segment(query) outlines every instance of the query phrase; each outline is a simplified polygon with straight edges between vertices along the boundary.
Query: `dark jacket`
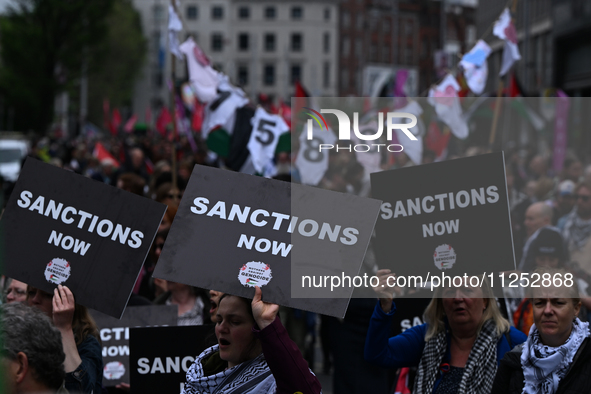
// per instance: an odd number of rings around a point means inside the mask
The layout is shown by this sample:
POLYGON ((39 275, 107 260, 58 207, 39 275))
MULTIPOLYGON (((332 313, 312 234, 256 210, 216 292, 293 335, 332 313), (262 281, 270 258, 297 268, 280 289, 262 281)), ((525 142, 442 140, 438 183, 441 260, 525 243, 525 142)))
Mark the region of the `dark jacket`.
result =
MULTIPOLYGON (((559 384, 556 394, 589 393, 591 389, 591 345, 588 337, 580 347, 569 370, 559 384)), ((521 364, 521 354, 522 346, 517 346, 502 359, 494 382, 491 394, 518 394, 522 393, 524 385, 524 375, 521 364)))

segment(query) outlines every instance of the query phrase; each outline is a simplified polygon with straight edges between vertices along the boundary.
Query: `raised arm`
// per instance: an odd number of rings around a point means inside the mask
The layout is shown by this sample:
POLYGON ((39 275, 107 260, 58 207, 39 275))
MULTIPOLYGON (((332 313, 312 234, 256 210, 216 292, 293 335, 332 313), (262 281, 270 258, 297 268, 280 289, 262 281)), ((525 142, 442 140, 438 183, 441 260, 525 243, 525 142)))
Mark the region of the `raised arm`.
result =
POLYGON ((321 392, 321 385, 317 378, 310 370, 307 363, 304 359, 295 343, 290 338, 277 315, 279 305, 262 302, 262 290, 257 286, 255 290, 255 295, 252 302, 253 315, 260 330, 252 328, 261 342, 263 353, 276 381, 277 387, 277 393, 291 393, 298 392, 316 394, 321 392))

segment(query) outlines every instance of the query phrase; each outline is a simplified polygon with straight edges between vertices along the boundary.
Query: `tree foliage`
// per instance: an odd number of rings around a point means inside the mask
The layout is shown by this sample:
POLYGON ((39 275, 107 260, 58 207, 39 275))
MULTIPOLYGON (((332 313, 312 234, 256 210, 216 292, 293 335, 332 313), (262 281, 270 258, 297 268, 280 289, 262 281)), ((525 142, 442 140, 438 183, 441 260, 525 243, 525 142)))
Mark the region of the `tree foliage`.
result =
POLYGON ((0 20, 0 94, 4 108, 13 108, 15 129, 25 130, 32 129, 41 133, 47 130, 53 119, 55 98, 58 93, 65 91, 72 93, 73 108, 77 105, 75 98, 77 94, 84 61, 88 66, 90 108, 100 95, 111 94, 119 100, 124 101, 130 97, 133 81, 133 70, 137 70, 141 64, 145 50, 145 41, 141 35, 140 18, 128 0, 19 0, 0 20))

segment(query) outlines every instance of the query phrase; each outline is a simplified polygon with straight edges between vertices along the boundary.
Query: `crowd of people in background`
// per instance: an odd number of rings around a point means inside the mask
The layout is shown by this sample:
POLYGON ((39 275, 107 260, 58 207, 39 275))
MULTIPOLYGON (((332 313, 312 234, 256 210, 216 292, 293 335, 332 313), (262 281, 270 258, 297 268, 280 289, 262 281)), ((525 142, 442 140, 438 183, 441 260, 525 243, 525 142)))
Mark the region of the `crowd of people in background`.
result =
MULTIPOLYGON (((506 176, 517 270, 524 271, 573 272, 576 285, 566 294, 526 293, 525 289, 507 294, 507 310, 499 309, 493 296, 485 289, 476 294, 445 291, 434 299, 425 312, 425 324, 389 339, 389 318, 396 310, 392 295, 378 291, 378 303, 371 299, 353 298, 343 320, 287 308, 279 314, 283 324, 278 322, 277 310, 261 302, 259 290, 253 302, 222 294, 212 289, 201 289, 152 277, 194 166, 198 164, 225 168, 224 159, 208 151, 205 142, 197 140, 196 150, 184 137, 172 142, 149 131, 130 135, 123 141, 113 138, 100 140, 109 155, 96 155, 96 139, 80 138, 64 142, 45 137, 35 141, 30 156, 104 183, 165 204, 168 208, 142 268, 128 305, 178 304, 178 325, 217 324, 218 347, 201 356, 207 358, 217 349, 224 363, 209 370, 199 363, 194 364, 188 375, 187 393, 202 392, 200 386, 222 384, 227 369, 245 362, 252 363, 244 373, 262 374, 251 392, 274 392, 285 387, 285 376, 315 392, 320 392, 319 380, 302 365, 304 358, 315 373, 333 374, 333 393, 390 393, 399 382, 401 368, 413 367, 414 382, 406 383, 415 393, 498 392, 556 393, 565 391, 561 382, 568 382, 576 390, 584 386, 582 382, 573 383, 571 365, 585 372, 589 367, 588 322, 591 316, 591 166, 573 155, 567 156, 561 173, 551 173, 550 158, 527 150, 506 151, 506 176), (225 331, 230 309, 242 316, 241 323, 250 330, 255 323, 260 331, 249 339, 251 353, 235 355, 230 351, 234 327, 225 331), (268 330, 273 330, 283 339, 291 337, 295 347, 278 351, 276 343, 268 338, 268 330), (281 360, 294 355, 292 372, 286 372, 281 360), (315 360, 314 347, 319 339, 321 343, 323 360, 315 360), (266 360, 263 372, 256 367, 266 360)), ((62 345, 49 362, 56 370, 49 381, 38 372, 47 370, 44 364, 29 363, 22 375, 26 388, 43 387, 52 392, 101 392, 102 363, 97 328, 66 287, 59 287, 52 295, 18 281, 3 278, 4 304, 27 303, 42 310, 48 318, 21 307, 5 306, 2 311, 3 345, 10 359, 17 363, 35 356, 19 344, 12 349, 11 326, 24 333, 28 330, 42 330, 51 334, 44 345, 49 349, 59 341, 62 345)), ((329 167, 319 185, 329 190, 371 196, 369 173, 352 152, 333 152, 329 155, 329 167)), ((403 153, 385 153, 381 165, 383 170, 413 165, 403 153)), ((370 246, 360 273, 375 274, 379 265, 370 246)), ((281 165, 276 179, 293 182, 299 179, 296 167, 281 165)), ((482 148, 469 148, 460 154, 450 155, 446 159, 484 153, 482 148)), ((424 164, 438 160, 432 151, 423 152, 424 164)), ((12 185, 3 182, 4 205, 9 198, 12 185)), ((283 152, 275 160, 284 164, 294 159, 283 152)), ((392 273, 381 271, 383 278, 392 273)))

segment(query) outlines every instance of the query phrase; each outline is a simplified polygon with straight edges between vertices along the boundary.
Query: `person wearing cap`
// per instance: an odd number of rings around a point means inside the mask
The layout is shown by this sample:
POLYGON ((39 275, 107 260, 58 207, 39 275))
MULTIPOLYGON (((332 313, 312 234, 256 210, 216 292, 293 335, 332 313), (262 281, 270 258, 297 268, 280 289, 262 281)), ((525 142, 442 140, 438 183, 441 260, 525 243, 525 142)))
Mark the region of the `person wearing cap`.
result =
POLYGON ((555 199, 553 202, 554 215, 553 213, 553 224, 558 228, 562 230, 566 222, 568 215, 573 209, 575 205, 575 188, 576 186, 574 182, 570 180, 564 180, 559 184, 555 199))

